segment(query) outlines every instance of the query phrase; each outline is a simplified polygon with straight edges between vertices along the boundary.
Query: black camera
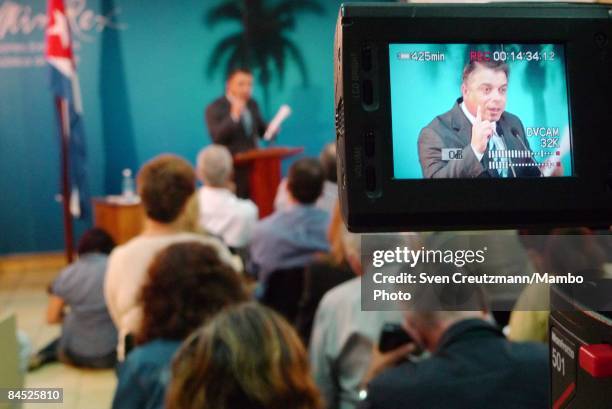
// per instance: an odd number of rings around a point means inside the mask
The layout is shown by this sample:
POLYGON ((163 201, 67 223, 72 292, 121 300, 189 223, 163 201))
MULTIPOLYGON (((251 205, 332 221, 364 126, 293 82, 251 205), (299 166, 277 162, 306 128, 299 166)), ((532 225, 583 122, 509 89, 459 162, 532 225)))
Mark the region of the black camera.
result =
POLYGON ((591 308, 589 300, 570 295, 561 286, 553 286, 551 293, 551 317, 549 323, 551 387, 551 408, 609 408, 612 401, 612 312, 596 312, 591 308))
POLYGON ((385 323, 382 329, 380 334, 378 347, 379 351, 385 353, 396 349, 400 347, 413 341, 411 337, 403 328, 400 324, 394 323, 385 323))
POLYGON ((511 228, 539 226, 612 225, 612 105, 612 8, 603 5, 539 4, 497 4, 343 4, 338 17, 334 47, 336 123, 338 147, 338 175, 341 209, 349 229, 356 232, 511 228))

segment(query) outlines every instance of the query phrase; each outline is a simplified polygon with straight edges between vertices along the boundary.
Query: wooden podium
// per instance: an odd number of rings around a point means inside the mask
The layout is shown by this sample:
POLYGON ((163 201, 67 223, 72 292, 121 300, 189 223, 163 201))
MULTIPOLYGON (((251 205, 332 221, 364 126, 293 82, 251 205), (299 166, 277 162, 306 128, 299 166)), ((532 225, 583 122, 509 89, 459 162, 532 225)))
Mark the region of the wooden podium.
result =
POLYGON ((289 147, 274 147, 263 149, 254 149, 234 155, 234 165, 237 167, 247 166, 249 170, 249 176, 250 194, 251 198, 259 208, 259 217, 262 218, 272 213, 274 209, 274 200, 278 186, 281 180, 281 161, 286 158, 303 152, 304 148, 302 147, 293 148, 289 147))
POLYGON ((93 198, 94 218, 94 223, 96 227, 100 227, 107 231, 118 245, 126 242, 140 233, 144 225, 145 213, 142 204, 138 203, 122 203, 110 200, 104 197, 93 198))

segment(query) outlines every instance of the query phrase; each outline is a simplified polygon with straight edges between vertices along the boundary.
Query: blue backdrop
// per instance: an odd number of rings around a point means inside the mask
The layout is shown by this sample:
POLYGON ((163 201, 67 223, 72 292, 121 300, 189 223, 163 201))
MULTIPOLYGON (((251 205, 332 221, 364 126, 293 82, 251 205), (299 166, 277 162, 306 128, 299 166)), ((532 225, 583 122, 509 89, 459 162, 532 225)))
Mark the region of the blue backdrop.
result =
MULTIPOLYGON (((223 69, 216 70, 213 77, 206 76, 206 67, 213 48, 219 41, 240 29, 239 24, 228 20, 210 27, 203 16, 220 1, 184 0, 180 2, 161 0, 70 0, 69 4, 84 105, 84 120, 88 151, 87 167, 91 192, 95 196, 120 193, 121 169, 128 167, 135 170, 145 161, 162 152, 174 152, 194 162, 196 152, 210 141, 202 116, 205 106, 223 92, 223 69)), ((63 248, 61 205, 55 200, 59 190, 59 153, 52 97, 47 87, 43 54, 45 0, 0 0, 0 175, 0 221, 0 254, 16 252, 58 250, 63 248)), ((332 46, 335 22, 340 2, 319 0, 320 12, 299 12, 285 34, 301 51, 309 79, 306 86, 298 65, 291 60, 287 60, 283 85, 271 81, 266 117, 270 119, 280 104, 287 103, 293 108, 293 115, 284 123, 278 144, 305 147, 307 155, 317 155, 323 144, 334 139, 332 46)), ((77 237, 92 220, 76 222, 77 237)), ((255 96, 263 104, 262 88, 256 85, 255 96)))

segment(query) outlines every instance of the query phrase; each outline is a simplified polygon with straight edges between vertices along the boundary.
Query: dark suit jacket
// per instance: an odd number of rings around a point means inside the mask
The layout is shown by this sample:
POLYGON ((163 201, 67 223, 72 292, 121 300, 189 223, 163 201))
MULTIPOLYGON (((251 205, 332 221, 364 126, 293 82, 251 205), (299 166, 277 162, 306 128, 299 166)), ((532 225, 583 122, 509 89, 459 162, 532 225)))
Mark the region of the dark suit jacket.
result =
POLYGON ((327 291, 356 276, 345 262, 340 266, 333 265, 330 259, 318 259, 305 267, 304 275, 304 287, 298 307, 298 311, 295 323, 296 328, 305 345, 309 343, 313 324, 316 311, 321 300, 327 291))
POLYGON ((548 409, 549 372, 547 348, 544 344, 528 343, 514 343, 507 341, 499 329, 481 319, 468 319, 459 322, 450 327, 443 336, 437 351, 430 357, 418 362, 406 362, 384 372, 369 384, 367 399, 361 404, 360 409, 548 409))
MULTIPOLYGON (((489 170, 485 165, 489 159, 487 150, 481 161, 478 160, 470 144, 471 140, 472 125, 461 109, 462 98, 459 98, 451 110, 433 119, 419 134, 418 143, 419 158, 424 178, 463 178, 486 177, 499 177, 499 173, 495 170, 489 170), (441 154, 442 148, 453 148, 462 149, 462 159, 443 161, 441 154)), ((505 111, 498 122, 498 133, 503 139, 507 149, 521 151, 529 148, 525 135, 523 124, 518 117, 505 111)), ((512 169, 508 169, 508 177, 537 177, 542 175, 531 158, 510 158, 512 169)))
POLYGON ((267 126, 261 116, 259 108, 255 100, 251 99, 247 102, 246 107, 251 113, 253 120, 253 131, 251 135, 247 135, 241 122, 235 122, 230 115, 230 109, 231 105, 226 96, 222 96, 214 101, 206 108, 205 117, 209 132, 214 143, 225 145, 230 151, 233 154, 251 149, 257 146, 257 138, 262 136, 267 126))

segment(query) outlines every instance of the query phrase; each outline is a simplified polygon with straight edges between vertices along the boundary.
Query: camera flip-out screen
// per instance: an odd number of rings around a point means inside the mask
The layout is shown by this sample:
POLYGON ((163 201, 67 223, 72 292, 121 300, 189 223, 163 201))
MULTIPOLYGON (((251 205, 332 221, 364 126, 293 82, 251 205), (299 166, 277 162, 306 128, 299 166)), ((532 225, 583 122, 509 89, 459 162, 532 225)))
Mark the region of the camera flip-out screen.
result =
POLYGON ((389 61, 393 156, 393 176, 397 179, 444 178, 464 178, 477 177, 484 171, 493 177, 539 177, 572 176, 572 150, 565 54, 563 44, 404 44, 394 43, 389 45, 389 61))
POLYGON ((545 3, 433 4, 346 3, 341 6, 336 27, 334 55, 335 101, 339 194, 343 217, 350 230, 361 232, 415 231, 465 229, 509 229, 532 227, 588 226, 602 228, 612 224, 612 55, 612 8, 608 5, 545 3))

